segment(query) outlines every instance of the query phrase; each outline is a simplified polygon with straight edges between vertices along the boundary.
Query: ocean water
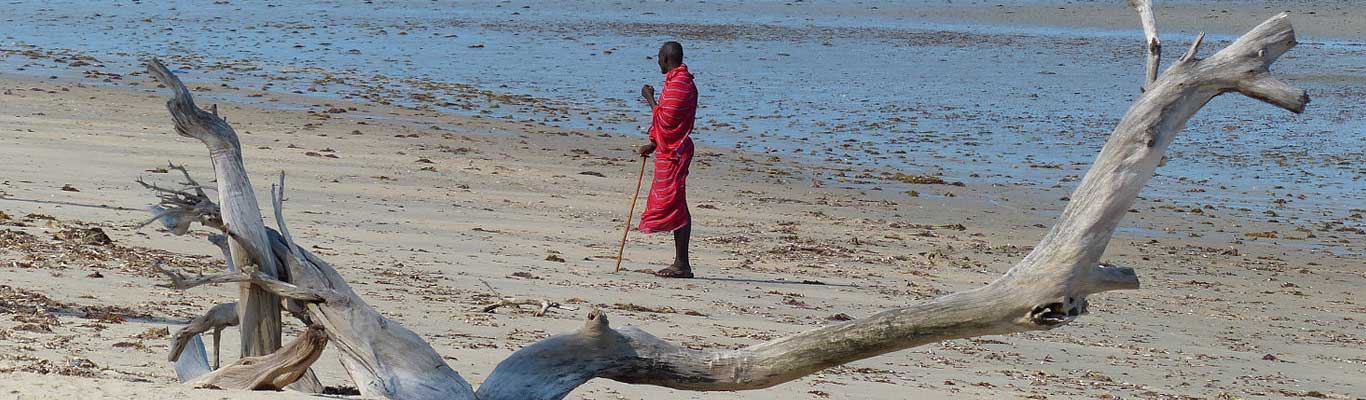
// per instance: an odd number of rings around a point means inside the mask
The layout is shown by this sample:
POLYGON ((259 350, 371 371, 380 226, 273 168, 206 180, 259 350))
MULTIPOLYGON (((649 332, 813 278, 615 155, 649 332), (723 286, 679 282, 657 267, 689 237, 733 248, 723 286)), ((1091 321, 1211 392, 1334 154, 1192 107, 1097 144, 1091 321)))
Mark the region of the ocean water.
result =
MULTIPOLYGON (((652 57, 662 40, 680 40, 702 92, 696 141, 706 146, 732 147, 845 168, 851 177, 873 167, 889 167, 915 174, 937 174, 954 181, 1072 187, 1139 92, 1142 76, 1141 33, 1134 27, 1103 30, 917 18, 916 7, 954 5, 949 1, 443 1, 0 1, 0 72, 75 75, 99 85, 112 73, 126 75, 141 70, 139 60, 154 56, 168 61, 187 81, 408 107, 612 133, 642 134, 649 119, 638 89, 663 79, 652 57)), ((1301 43, 1273 67, 1280 78, 1311 91, 1309 111, 1299 116, 1235 94, 1217 98, 1191 121, 1145 194, 1193 204, 1214 204, 1276 213, 1306 220, 1337 219, 1366 206, 1366 113, 1366 42, 1301 37, 1301 43)), ((1166 61, 1185 51, 1186 32, 1164 32, 1166 61)), ((1212 54, 1234 36, 1216 33, 1208 38, 1201 54, 1212 54)), ((991 2, 957 2, 962 7, 991 7, 991 2)))

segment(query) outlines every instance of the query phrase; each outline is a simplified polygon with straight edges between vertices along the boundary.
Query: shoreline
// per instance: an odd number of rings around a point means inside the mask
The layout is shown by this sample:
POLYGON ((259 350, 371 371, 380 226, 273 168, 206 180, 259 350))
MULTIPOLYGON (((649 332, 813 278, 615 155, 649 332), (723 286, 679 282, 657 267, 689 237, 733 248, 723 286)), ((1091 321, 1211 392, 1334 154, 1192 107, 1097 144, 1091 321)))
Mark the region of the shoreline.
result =
MULTIPOLYGON (((1133 12, 1121 4, 1090 2, 1063 5, 1051 0, 1004 6, 988 2, 904 4, 876 0, 856 7, 838 2, 827 4, 756 2, 728 6, 702 3, 663 5, 651 3, 622 7, 597 19, 578 20, 560 4, 505 8, 498 3, 473 1, 454 8, 450 4, 376 6, 358 22, 355 9, 312 13, 308 8, 274 7, 266 17, 249 5, 178 11, 172 15, 189 29, 160 32, 137 17, 146 7, 119 8, 105 16, 79 18, 138 35, 156 36, 200 52, 169 57, 164 47, 129 46, 115 38, 81 42, 83 51, 33 50, 46 60, 27 60, 17 52, 3 66, 44 65, 94 81, 138 69, 124 64, 137 57, 155 53, 188 70, 191 79, 240 88, 336 98, 603 132, 633 132, 642 129, 644 109, 633 102, 639 83, 659 78, 638 67, 657 38, 668 32, 650 23, 697 17, 699 21, 676 28, 701 47, 699 75, 709 86, 699 125, 713 146, 738 148, 848 168, 892 168, 980 183, 1063 185, 1090 162, 1099 143, 1134 96, 1141 69, 1138 35, 1095 37, 1084 34, 1001 34, 999 19, 1008 16, 1040 29, 1084 23, 1138 32, 1133 12), (193 33, 221 33, 225 28, 245 39, 274 38, 259 49, 241 49, 193 33), (790 76, 819 81, 837 89, 772 95, 768 87, 800 84, 790 76), (289 22, 300 15, 327 16, 340 24, 336 30, 289 22), (958 32, 939 32, 918 22, 931 18, 957 19, 958 32), (548 68, 561 68, 575 84, 537 78, 548 68), (226 8, 245 28, 204 16, 226 8), (829 15, 833 31, 811 24, 810 14, 829 15), (432 11, 431 19, 396 20, 416 10, 432 11), (888 74, 884 63, 911 63, 904 73, 888 74), (938 93, 934 95, 884 98, 888 93, 938 93), (847 76, 810 74, 845 69, 847 76), (866 16, 876 30, 854 22, 866 16), (567 66, 556 60, 566 55, 575 61, 567 66), (544 22, 564 20, 571 28, 544 22), (743 19, 750 10, 763 17, 743 19)), ((1363 50, 1314 44, 1304 32, 1301 46, 1280 67, 1287 79, 1310 89, 1316 103, 1308 114, 1249 121, 1242 117, 1253 103, 1220 99, 1192 123, 1172 160, 1173 176, 1160 176, 1150 190, 1168 197, 1199 197, 1198 203, 1261 211, 1269 209, 1307 222, 1362 201, 1360 154, 1363 109, 1358 97, 1366 87, 1363 50), (1308 196, 1282 208, 1273 203, 1292 185, 1308 196), (1227 194, 1201 196, 1195 191, 1215 183, 1229 187, 1227 194)), ((1275 7, 1318 11, 1295 20, 1305 29, 1350 29, 1356 25, 1323 22, 1341 11, 1340 2, 1251 2, 1237 4, 1186 2, 1158 6, 1168 53, 1180 53, 1190 24, 1216 24, 1211 32, 1239 33, 1275 7)), ((10 40, 63 15, 59 12, 33 12, 34 19, 10 40)), ((606 7, 592 0, 582 7, 606 7)))
MULTIPOLYGON (((845 180, 867 180, 884 191, 838 182, 839 170, 753 153, 700 146, 692 187, 699 280, 661 280, 641 273, 608 274, 635 166, 630 150, 640 139, 421 111, 266 94, 303 107, 294 111, 219 103, 242 138, 247 166, 258 188, 286 169, 291 190, 285 212, 297 239, 336 266, 366 299, 431 342, 455 369, 477 386, 496 361, 527 342, 575 328, 584 311, 555 313, 539 319, 528 312, 467 312, 494 296, 479 281, 488 281, 503 295, 536 295, 606 309, 618 323, 641 325, 669 340, 702 347, 736 347, 830 323, 832 314, 864 315, 982 284, 1010 267, 1051 225, 1073 185, 907 185, 922 196, 908 197, 879 173, 847 169, 845 180), (822 176, 822 187, 812 187, 809 176, 822 176), (963 230, 935 226, 962 223, 963 230), (825 285, 795 284, 806 278, 825 285)), ((1224 207, 1193 207, 1180 199, 1143 197, 1112 242, 1106 260, 1138 268, 1146 289, 1093 298, 1093 316, 1058 331, 945 342, 865 360, 763 391, 708 394, 714 399, 829 398, 895 399, 914 394, 950 398, 1046 395, 1050 398, 1138 397, 1325 393, 1344 396, 1364 390, 1353 378, 1366 371, 1359 349, 1366 309, 1361 308, 1361 233, 1311 225, 1308 238, 1296 222, 1274 222, 1224 207), (1264 325, 1256 334, 1238 335, 1250 322, 1264 325), (1319 250, 1283 246, 1297 242, 1314 243, 1319 250), (1278 231, 1276 240, 1247 235, 1278 231)), ((164 357, 166 338, 138 336, 183 321, 232 293, 229 287, 179 293, 153 287, 160 278, 125 257, 92 262, 58 256, 80 246, 45 238, 72 226, 100 226, 118 247, 157 249, 211 265, 217 250, 196 237, 173 237, 149 228, 133 230, 145 212, 73 206, 94 203, 134 209, 153 200, 132 178, 170 184, 176 177, 149 171, 170 159, 205 181, 211 172, 201 144, 172 134, 163 94, 144 83, 136 89, 82 86, 70 81, 1 77, 0 118, 0 157, 7 161, 0 208, 11 216, 1 228, 35 236, 33 247, 0 246, 0 282, 77 306, 114 305, 126 308, 124 322, 93 320, 75 313, 54 313, 51 333, 19 329, 27 322, 0 317, 0 354, 0 371, 32 369, 40 359, 60 365, 73 357, 93 362, 64 387, 40 386, 54 375, 12 374, 20 389, 47 395, 82 393, 104 380, 130 381, 134 391, 170 386, 172 372, 164 357)), ((688 397, 681 392, 595 381, 571 395, 584 399, 688 397)), ((665 237, 632 235, 627 270, 654 268, 672 253, 665 237)), ((344 383, 333 354, 316 364, 325 385, 344 383)), ((186 398, 218 398, 223 392, 173 390, 186 398)), ((232 92, 201 82, 194 86, 232 92)))

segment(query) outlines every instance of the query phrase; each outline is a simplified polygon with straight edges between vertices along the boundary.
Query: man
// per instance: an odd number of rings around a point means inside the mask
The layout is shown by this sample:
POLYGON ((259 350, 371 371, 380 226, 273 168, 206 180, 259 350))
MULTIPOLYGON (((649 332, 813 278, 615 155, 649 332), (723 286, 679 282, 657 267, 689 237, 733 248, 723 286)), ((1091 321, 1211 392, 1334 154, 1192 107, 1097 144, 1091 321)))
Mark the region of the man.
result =
POLYGON ((656 101, 654 88, 647 84, 642 89, 642 95, 652 109, 652 122, 649 131, 650 142, 639 149, 641 157, 648 157, 652 151, 655 157, 654 177, 639 227, 642 233, 673 232, 676 249, 673 265, 655 272, 656 276, 672 278, 692 278, 693 274, 688 258, 688 245, 691 229, 691 221, 685 194, 685 184, 694 149, 690 135, 693 129, 698 93, 691 74, 683 63, 683 50, 680 42, 668 41, 661 46, 657 57, 661 73, 665 74, 665 82, 660 98, 656 101))

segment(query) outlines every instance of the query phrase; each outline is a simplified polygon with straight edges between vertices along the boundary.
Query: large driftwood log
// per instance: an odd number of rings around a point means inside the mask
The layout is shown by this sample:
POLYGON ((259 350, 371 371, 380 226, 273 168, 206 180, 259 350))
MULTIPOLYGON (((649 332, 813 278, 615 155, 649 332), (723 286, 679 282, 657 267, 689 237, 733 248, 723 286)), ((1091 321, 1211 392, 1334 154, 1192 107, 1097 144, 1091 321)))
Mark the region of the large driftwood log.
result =
POLYGON ((1309 102, 1306 93, 1272 78, 1268 66, 1296 43, 1287 14, 1272 17, 1208 59, 1195 59, 1198 41, 1186 55, 1152 83, 1121 120, 1052 229, 1030 253, 1003 276, 984 287, 943 297, 927 303, 880 313, 870 317, 817 329, 737 350, 705 351, 677 347, 636 328, 611 329, 602 315, 591 314, 586 325, 575 333, 553 337, 519 350, 500 364, 477 391, 480 400, 560 399, 589 379, 601 378, 687 390, 742 390, 763 388, 787 382, 833 366, 894 351, 950 339, 1050 329, 1066 324, 1086 312, 1086 296, 1104 291, 1138 288, 1138 279, 1132 269, 1098 264, 1113 232, 1155 170, 1166 149, 1188 120, 1214 96, 1234 91, 1298 113, 1309 102))
MULTIPOLYGON (((269 243, 242 158, 240 144, 234 130, 214 113, 205 112, 195 105, 188 89, 160 62, 154 60, 148 63, 148 71, 163 84, 171 88, 174 96, 166 103, 173 117, 177 133, 200 141, 208 148, 217 179, 220 209, 219 220, 244 236, 237 241, 230 241, 231 265, 245 268, 246 255, 241 248, 243 242, 259 248, 269 248, 269 243)), ((243 357, 267 355, 281 346, 281 300, 261 288, 243 283, 238 307, 241 333, 241 353, 243 357)), ((257 271, 271 278, 279 277, 279 268, 273 258, 264 258, 255 267, 257 271)))
MULTIPOLYGON (((986 286, 842 324, 833 325, 736 350, 706 351, 681 348, 634 328, 611 329, 604 314, 594 311, 579 331, 546 339, 519 350, 498 365, 477 393, 417 335, 382 316, 357 296, 334 269, 294 243, 283 221, 281 202, 283 188, 272 192, 279 232, 248 226, 260 232, 244 233, 223 213, 233 237, 264 238, 269 247, 258 246, 255 240, 237 240, 232 256, 240 267, 271 258, 288 273, 288 280, 300 290, 315 294, 319 300, 303 303, 308 319, 324 329, 343 355, 343 364, 366 396, 400 399, 452 399, 519 400, 560 399, 593 377, 697 391, 759 389, 784 383, 826 368, 903 349, 950 339, 1050 329, 1069 323, 1086 312, 1088 294, 1139 287, 1133 269, 1099 264, 1099 260, 1117 226, 1153 173, 1167 147, 1192 116, 1215 95, 1234 91, 1300 113, 1308 102, 1306 93, 1273 79, 1268 66, 1296 43, 1286 14, 1269 19, 1209 59, 1195 59, 1200 40, 1180 60, 1150 84, 1115 129, 1055 225, 1033 251, 1001 277, 986 286)), ((170 108, 179 123, 182 113, 202 113, 189 100, 189 92, 157 62, 150 65, 177 94, 170 108)), ((256 209, 255 199, 249 196, 221 196, 225 209, 256 209)), ((238 158, 215 158, 216 170, 244 171, 238 158)), ((220 190, 244 191, 222 185, 247 185, 246 179, 227 180, 220 171, 220 190)), ((268 281, 258 273, 236 278, 268 281)))

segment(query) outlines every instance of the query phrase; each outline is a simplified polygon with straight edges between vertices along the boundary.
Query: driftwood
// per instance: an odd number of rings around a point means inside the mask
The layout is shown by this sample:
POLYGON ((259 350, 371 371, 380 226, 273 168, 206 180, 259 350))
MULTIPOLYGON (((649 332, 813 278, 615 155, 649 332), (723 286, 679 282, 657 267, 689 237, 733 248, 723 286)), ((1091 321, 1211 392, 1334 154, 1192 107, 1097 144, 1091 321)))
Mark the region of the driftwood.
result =
MULTIPOLYGON (((206 277, 174 277, 178 287, 198 282, 252 282, 263 291, 280 289, 260 264, 280 266, 288 286, 314 297, 297 295, 310 326, 320 327, 343 354, 342 363, 365 396, 401 399, 448 399, 519 400, 560 399, 593 378, 700 391, 761 389, 784 383, 833 366, 943 340, 1052 329, 1069 323, 1087 312, 1087 295, 1140 287, 1134 269, 1100 264, 1100 259, 1114 231, 1153 173, 1169 144, 1201 107, 1218 94, 1236 92, 1300 113, 1309 100, 1305 92, 1273 79, 1268 70, 1271 63, 1296 44, 1287 15, 1272 17, 1208 59, 1196 59, 1200 40, 1164 73, 1153 80, 1117 126, 1053 227, 1026 257, 998 279, 984 287, 948 295, 923 304, 881 312, 870 317, 820 328, 740 349, 712 351, 683 348, 631 327, 612 329, 605 314, 594 310, 578 331, 545 339, 515 352, 495 368, 476 393, 419 336, 382 316, 356 295, 335 270, 293 242, 282 216, 283 186, 272 192, 278 231, 239 222, 246 215, 260 215, 249 187, 246 179, 236 141, 221 143, 223 135, 200 135, 214 156, 225 223, 229 230, 232 257, 245 273, 206 277)), ((232 132, 221 120, 194 107, 188 90, 155 60, 149 66, 177 97, 168 104, 179 128, 210 126, 216 132, 232 132)), ((252 377, 273 368, 256 365, 252 377)))
MULTIPOLYGON (((148 61, 149 72, 174 93, 167 106, 176 122, 177 132, 201 139, 210 150, 218 178, 221 205, 217 206, 185 208, 197 212, 219 212, 229 233, 232 258, 241 271, 195 277, 171 272, 172 286, 184 289, 208 283, 251 282, 251 295, 280 299, 276 294, 288 294, 307 303, 300 306, 310 323, 323 329, 335 348, 342 353, 342 364, 364 396, 403 399, 473 399, 473 391, 469 384, 443 361, 440 355, 416 334, 380 314, 361 299, 332 267, 306 250, 294 244, 283 218, 283 184, 271 192, 279 231, 267 229, 259 220, 260 210, 251 192, 240 155, 240 146, 230 127, 214 114, 198 109, 192 101, 189 90, 160 61, 148 61), (261 265, 279 266, 288 283, 272 278, 261 265), (258 216, 253 224, 235 222, 248 214, 258 216), (246 268, 253 265, 258 267, 254 272, 246 268)), ((180 216, 196 222, 207 217, 186 214, 180 216)), ((274 300, 275 312, 267 317, 279 318, 279 300, 274 300)), ((263 369, 274 368, 268 364, 257 363, 253 368, 263 369)), ((199 204, 205 199, 193 199, 186 203, 199 204)), ((242 318, 242 325, 246 331, 247 319, 242 318)))
MULTIPOLYGON (((224 225, 217 210, 217 205, 211 201, 205 193, 203 188, 189 173, 183 166, 168 163, 167 169, 173 169, 181 172, 185 176, 184 189, 170 189, 146 182, 140 178, 136 182, 146 188, 153 191, 161 201, 150 209, 154 216, 138 225, 139 228, 155 222, 160 221, 167 230, 178 235, 186 234, 194 222, 220 230, 224 229, 224 225)), ((226 259, 231 263, 231 257, 227 255, 226 259)))
POLYGON ((309 366, 320 357, 327 344, 327 337, 321 328, 308 328, 304 334, 277 351, 265 356, 247 357, 188 382, 192 386, 224 389, 247 390, 281 390, 299 380, 308 374, 309 366))
POLYGON ((1268 68, 1279 56, 1296 44, 1287 14, 1271 18, 1206 60, 1195 59, 1198 41, 1189 53, 1154 81, 1120 121, 1053 228, 1029 254, 1003 276, 984 287, 948 295, 920 305, 886 311, 866 318, 829 326, 737 350, 703 351, 677 347, 636 328, 610 329, 604 316, 594 313, 576 333, 552 337, 524 348, 504 360, 478 389, 479 400, 560 399, 589 379, 601 378, 687 390, 743 390, 764 388, 787 382, 830 367, 894 351, 951 339, 1051 329, 1068 323, 1087 311, 1086 296, 1105 291, 1136 288, 1140 285, 1132 268, 1099 265, 1100 258, 1117 226, 1155 170, 1166 149, 1185 124, 1208 100, 1222 93, 1238 92, 1297 113, 1309 102, 1306 93, 1271 78, 1268 68))
POLYGON ((214 347, 213 369, 220 368, 220 337, 222 330, 228 327, 237 326, 239 322, 235 302, 216 305, 211 308, 203 315, 192 320, 190 324, 177 331, 172 338, 173 344, 168 359, 173 362, 177 362, 185 348, 192 339, 205 332, 212 331, 214 347))
POLYGON ((213 370, 207 357, 201 335, 188 335, 185 343, 180 349, 174 362, 174 369, 179 382, 185 383, 212 372, 213 370))
POLYGON ((543 316, 551 309, 561 309, 571 311, 577 310, 576 307, 562 305, 557 302, 553 302, 542 299, 533 299, 510 297, 503 297, 497 302, 484 306, 478 308, 480 312, 488 313, 492 313, 497 309, 501 307, 508 306, 516 308, 520 308, 520 306, 528 305, 537 306, 538 310, 533 314, 536 316, 543 316))
MULTIPOLYGON (((270 248, 254 192, 246 172, 237 135, 225 121, 214 113, 205 112, 195 105, 188 89, 162 63, 153 61, 148 66, 148 71, 163 84, 172 89, 175 95, 166 103, 174 119, 176 132, 181 135, 199 140, 208 148, 216 174, 220 206, 219 221, 243 235, 239 240, 229 241, 232 264, 245 269, 247 256, 241 246, 248 244, 259 249, 270 248)), ((279 298, 254 285, 243 284, 238 308, 241 333, 241 353, 243 357, 265 355, 279 348, 281 343, 281 304, 279 298)), ((256 271, 270 278, 277 278, 281 271, 274 258, 265 257, 255 267, 256 271)))
POLYGON ((534 314, 536 317, 544 316, 551 309, 558 309, 570 311, 576 311, 577 307, 561 305, 562 304, 544 299, 522 298, 506 296, 502 296, 493 286, 486 281, 482 280, 480 281, 500 299, 496 302, 480 307, 474 309, 484 313, 493 313, 496 309, 507 306, 520 309, 521 306, 528 305, 539 306, 538 310, 534 314))
POLYGON ((1129 4, 1138 12, 1145 37, 1145 49, 1147 53, 1147 59, 1145 71, 1145 83, 1144 90, 1156 80, 1158 75, 1161 55, 1161 45, 1158 36, 1156 23, 1152 8, 1152 0, 1130 0, 1129 4))

